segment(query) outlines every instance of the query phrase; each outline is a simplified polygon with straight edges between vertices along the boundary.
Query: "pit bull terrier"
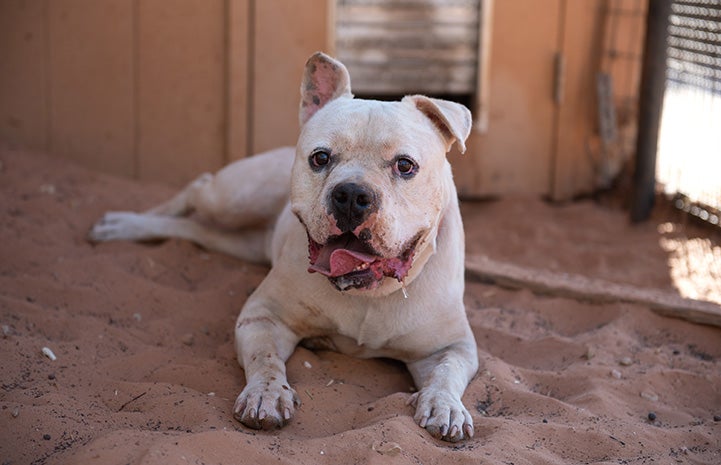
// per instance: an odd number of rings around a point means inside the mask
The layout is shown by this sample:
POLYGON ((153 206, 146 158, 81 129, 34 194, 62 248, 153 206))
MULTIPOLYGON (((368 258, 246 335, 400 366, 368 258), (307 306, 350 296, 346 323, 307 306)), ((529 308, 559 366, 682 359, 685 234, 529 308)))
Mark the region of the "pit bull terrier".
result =
POLYGON ((248 381, 233 406, 236 419, 252 429, 274 429, 290 421, 301 401, 287 380, 285 363, 297 345, 334 350, 357 357, 388 357, 405 362, 418 389, 408 400, 415 408, 414 420, 436 437, 452 442, 473 436, 473 420, 460 399, 478 367, 477 349, 464 309, 464 232, 447 152, 455 142, 462 152, 471 127, 471 113, 460 104, 416 95, 392 103, 353 98, 346 66, 325 54, 316 53, 307 61, 301 87, 300 119, 301 131, 296 148, 283 148, 234 162, 214 175, 202 175, 169 201, 144 213, 110 212, 94 225, 89 236, 92 241, 139 240, 179 237, 246 260, 271 263, 270 272, 242 308, 235 327, 237 355, 248 381))

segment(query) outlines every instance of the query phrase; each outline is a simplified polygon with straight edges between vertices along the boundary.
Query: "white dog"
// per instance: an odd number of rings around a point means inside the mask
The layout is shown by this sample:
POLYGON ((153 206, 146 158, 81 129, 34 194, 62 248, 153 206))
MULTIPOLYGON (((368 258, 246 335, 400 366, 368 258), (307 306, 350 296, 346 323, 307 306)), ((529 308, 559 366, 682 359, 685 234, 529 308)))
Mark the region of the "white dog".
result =
POLYGON ((89 232, 92 241, 137 240, 178 237, 248 260, 271 262, 269 274, 247 301, 238 318, 235 331, 238 359, 245 371, 247 383, 235 402, 235 417, 250 428, 276 429, 290 420, 300 400, 286 379, 285 362, 298 344, 337 351, 359 357, 389 357, 405 362, 419 390, 408 401, 416 406, 415 420, 434 436, 454 442, 473 435, 473 421, 460 398, 478 366, 477 348, 464 309, 464 237, 456 191, 446 153, 455 141, 462 151, 471 126, 471 113, 460 104, 419 96, 408 96, 398 103, 353 99, 348 73, 343 64, 319 52, 307 61, 301 89, 300 121, 302 129, 296 149, 279 149, 232 163, 214 175, 204 174, 168 202, 145 213, 110 212, 89 232))

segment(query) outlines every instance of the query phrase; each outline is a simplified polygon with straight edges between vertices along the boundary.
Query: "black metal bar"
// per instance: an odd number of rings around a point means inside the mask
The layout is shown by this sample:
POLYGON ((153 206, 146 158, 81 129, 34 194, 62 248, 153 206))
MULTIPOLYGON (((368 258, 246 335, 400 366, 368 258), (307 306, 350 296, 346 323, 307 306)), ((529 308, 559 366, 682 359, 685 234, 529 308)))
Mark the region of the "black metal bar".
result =
POLYGON ((631 204, 631 221, 638 222, 648 219, 654 204, 656 180, 655 176, 657 145, 666 80, 666 61, 668 29, 672 0, 653 0, 648 2, 648 12, 646 20, 646 31, 642 69, 639 105, 638 132, 631 204))

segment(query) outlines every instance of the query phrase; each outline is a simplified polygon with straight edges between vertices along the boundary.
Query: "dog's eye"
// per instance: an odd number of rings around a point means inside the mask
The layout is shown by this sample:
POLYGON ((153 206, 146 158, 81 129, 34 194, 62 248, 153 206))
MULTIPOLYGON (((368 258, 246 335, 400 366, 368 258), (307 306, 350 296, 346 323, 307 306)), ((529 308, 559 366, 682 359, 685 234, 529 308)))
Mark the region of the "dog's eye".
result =
POLYGON ((312 169, 317 170, 321 169, 322 167, 326 165, 330 162, 331 156, 326 150, 322 149, 318 149, 311 154, 309 158, 309 162, 312 169))
POLYGON ((413 160, 408 157, 401 156, 396 159, 395 166, 395 171, 401 176, 405 178, 409 178, 415 175, 417 171, 418 167, 414 160, 413 160))

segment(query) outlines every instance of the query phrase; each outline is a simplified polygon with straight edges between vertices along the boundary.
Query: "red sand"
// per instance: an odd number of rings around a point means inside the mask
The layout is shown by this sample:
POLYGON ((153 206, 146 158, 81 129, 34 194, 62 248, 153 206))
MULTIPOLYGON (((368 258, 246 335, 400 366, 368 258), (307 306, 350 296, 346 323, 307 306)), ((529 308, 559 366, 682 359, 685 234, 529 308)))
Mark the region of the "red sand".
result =
MULTIPOLYGON (((721 463, 721 397, 721 329, 657 316, 645 307, 627 304, 599 305, 468 282, 466 308, 479 346, 482 367, 463 397, 475 420, 476 437, 457 445, 435 440, 413 423, 411 407, 406 406, 412 381, 402 365, 388 360, 358 360, 333 353, 297 349, 288 363, 288 376, 304 403, 289 426, 276 432, 255 432, 242 427, 231 416, 233 401, 245 383, 234 357, 232 325, 244 301, 267 270, 175 240, 152 244, 115 243, 92 246, 83 239, 90 225, 107 209, 143 209, 167 198, 173 190, 98 174, 42 155, 0 151, 0 325, 0 464, 230 464, 239 463, 548 464, 591 463, 624 464, 721 463), (45 346, 58 357, 54 362, 41 353, 45 346)), ((584 201, 556 208, 534 199, 514 199, 463 205, 469 251, 514 263, 672 291, 679 276, 702 297, 716 298, 721 287, 720 242, 698 237, 691 227, 653 222, 632 228, 621 211, 584 201), (698 266, 681 256, 698 245, 706 261, 698 266), (687 264, 685 273, 669 266, 680 261, 687 264)))

